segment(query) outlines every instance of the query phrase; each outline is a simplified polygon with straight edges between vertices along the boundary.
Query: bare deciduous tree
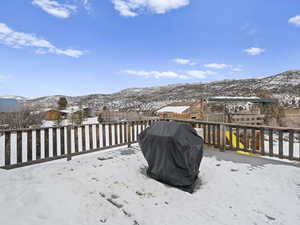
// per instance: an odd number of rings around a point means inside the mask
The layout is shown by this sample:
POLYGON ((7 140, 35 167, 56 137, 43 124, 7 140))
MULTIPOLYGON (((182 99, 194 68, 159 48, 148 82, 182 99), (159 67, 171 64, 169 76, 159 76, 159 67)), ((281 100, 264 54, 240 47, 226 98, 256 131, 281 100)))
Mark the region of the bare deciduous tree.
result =
POLYGON ((29 128, 34 126, 36 127, 41 126, 43 118, 43 115, 34 108, 30 107, 26 107, 24 106, 19 108, 18 109, 18 110, 5 113, 1 114, 0 123, 3 124, 7 124, 9 129, 16 129, 29 128))

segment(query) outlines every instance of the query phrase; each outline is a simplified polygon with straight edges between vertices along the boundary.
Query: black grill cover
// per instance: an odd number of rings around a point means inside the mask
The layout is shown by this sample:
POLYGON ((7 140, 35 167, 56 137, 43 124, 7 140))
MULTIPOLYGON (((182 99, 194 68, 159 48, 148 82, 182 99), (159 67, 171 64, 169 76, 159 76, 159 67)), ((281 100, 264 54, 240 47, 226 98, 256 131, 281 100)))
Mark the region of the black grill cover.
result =
POLYGON ((175 122, 157 122, 152 126, 144 130, 138 137, 139 144, 145 158, 148 163, 148 168, 147 173, 150 177, 169 185, 175 186, 182 190, 192 193, 194 189, 195 182, 198 176, 200 164, 202 159, 203 151, 203 141, 201 137, 197 135, 197 134, 190 124, 175 122))

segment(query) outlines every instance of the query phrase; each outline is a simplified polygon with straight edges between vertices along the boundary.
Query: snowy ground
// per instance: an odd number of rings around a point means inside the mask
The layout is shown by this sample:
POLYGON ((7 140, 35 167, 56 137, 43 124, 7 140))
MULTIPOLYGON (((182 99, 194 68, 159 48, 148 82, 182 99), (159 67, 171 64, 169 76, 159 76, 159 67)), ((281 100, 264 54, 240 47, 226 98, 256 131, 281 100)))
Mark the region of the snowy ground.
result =
POLYGON ((256 158, 229 152, 223 153, 207 149, 201 165, 200 178, 194 194, 189 194, 155 181, 145 176, 146 163, 140 151, 126 148, 120 148, 112 150, 75 157, 72 161, 60 160, 24 168, 9 170, 0 170, 0 224, 7 225, 95 225, 99 224, 120 225, 197 225, 201 224, 214 225, 251 225, 275 224, 290 225, 298 224, 300 220, 300 168, 292 165, 261 158, 256 158))

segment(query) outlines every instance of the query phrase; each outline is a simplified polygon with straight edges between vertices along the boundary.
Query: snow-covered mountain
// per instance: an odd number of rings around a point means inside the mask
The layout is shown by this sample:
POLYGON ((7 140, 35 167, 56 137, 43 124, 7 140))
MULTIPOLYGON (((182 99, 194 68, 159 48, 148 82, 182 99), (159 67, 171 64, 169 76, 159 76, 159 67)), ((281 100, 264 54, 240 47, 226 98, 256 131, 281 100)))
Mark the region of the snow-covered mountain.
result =
MULTIPOLYGON (((66 97, 69 103, 73 105, 83 104, 94 108, 101 107, 105 105, 111 108, 126 109, 133 108, 147 110, 156 109, 167 104, 178 101, 193 101, 203 97, 216 96, 254 96, 256 91, 260 89, 269 89, 273 94, 284 102, 288 104, 300 105, 300 70, 292 70, 280 74, 258 78, 225 80, 210 82, 190 83, 144 88, 131 88, 122 90, 122 91, 110 94, 95 94, 75 97, 67 96, 66 97)), ((23 101, 27 104, 45 108, 54 107, 61 96, 57 95, 58 96, 49 96, 32 99, 27 99, 23 101)))
POLYGON ((14 99, 18 101, 23 101, 27 99, 25 98, 20 96, 10 95, 0 95, 0 99, 14 99))

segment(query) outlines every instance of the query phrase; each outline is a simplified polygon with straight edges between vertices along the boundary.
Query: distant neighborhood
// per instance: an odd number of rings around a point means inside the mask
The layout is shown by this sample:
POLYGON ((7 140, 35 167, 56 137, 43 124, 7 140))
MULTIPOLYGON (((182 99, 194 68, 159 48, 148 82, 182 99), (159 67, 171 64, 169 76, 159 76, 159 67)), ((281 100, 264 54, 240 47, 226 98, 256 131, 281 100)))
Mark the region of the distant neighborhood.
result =
POLYGON ((0 128, 18 128, 41 127, 47 127, 73 125, 92 124, 115 121, 115 122, 124 121, 141 120, 157 118, 164 119, 172 118, 181 119, 193 119, 202 121, 245 124, 252 125, 265 125, 295 127, 299 127, 300 111, 300 107, 290 107, 283 104, 268 91, 262 90, 254 97, 241 96, 237 97, 225 96, 218 96, 205 98, 201 98, 195 101, 183 101, 170 103, 156 109, 142 110, 133 108, 126 110, 122 109, 110 108, 105 105, 97 107, 92 107, 82 104, 70 105, 66 97, 59 97, 55 107, 46 108, 35 106, 29 106, 15 99, 9 98, 0 98, 0 128))

